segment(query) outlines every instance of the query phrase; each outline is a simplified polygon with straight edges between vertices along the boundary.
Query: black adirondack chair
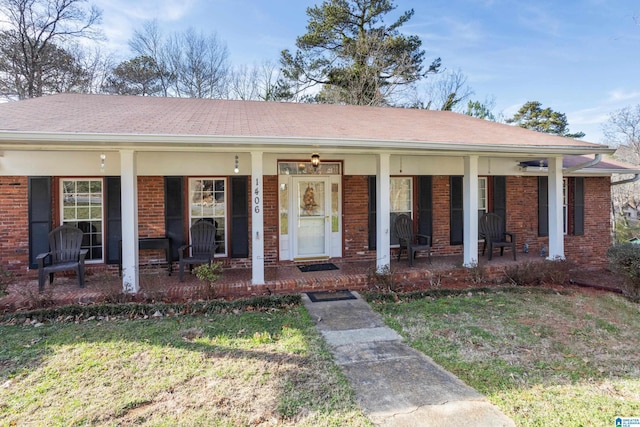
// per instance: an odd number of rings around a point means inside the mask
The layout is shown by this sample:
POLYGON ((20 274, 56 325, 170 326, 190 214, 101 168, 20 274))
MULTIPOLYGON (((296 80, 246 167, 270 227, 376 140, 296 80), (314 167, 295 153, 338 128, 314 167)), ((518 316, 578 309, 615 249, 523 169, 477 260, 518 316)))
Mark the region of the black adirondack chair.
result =
POLYGON ((46 275, 49 274, 49 283, 52 284, 54 279, 54 273, 63 271, 72 270, 76 271, 80 288, 84 286, 85 260, 88 250, 81 248, 83 233, 79 228, 67 225, 63 225, 52 230, 49 234, 49 242, 50 252, 39 254, 36 258, 38 264, 39 274, 39 291, 41 294, 44 288, 46 275))
POLYGON ((409 260, 409 265, 413 267, 413 261, 417 252, 420 251, 427 251, 429 261, 431 262, 431 237, 429 236, 413 233, 413 223, 410 217, 405 214, 401 214, 396 217, 394 225, 397 236, 398 236, 400 247, 398 251, 398 262, 404 249, 405 251, 406 249, 409 260))
POLYGON ((492 259, 493 252, 494 248, 500 248, 500 255, 503 255, 505 247, 510 247, 513 254, 514 262, 516 259, 516 243, 515 234, 504 230, 504 223, 501 217, 493 213, 486 213, 480 218, 479 229, 481 238, 484 238, 483 250, 482 255, 484 255, 487 248, 487 246, 489 251, 488 256, 488 260, 492 259))
POLYGON ((216 234, 216 229, 215 225, 207 221, 201 220, 192 225, 190 230, 191 240, 191 245, 184 245, 179 248, 179 281, 183 282, 184 269, 185 265, 189 265, 190 272, 194 264, 203 264, 212 262, 217 246, 215 242, 216 234), (190 248, 192 253, 187 252, 190 248))

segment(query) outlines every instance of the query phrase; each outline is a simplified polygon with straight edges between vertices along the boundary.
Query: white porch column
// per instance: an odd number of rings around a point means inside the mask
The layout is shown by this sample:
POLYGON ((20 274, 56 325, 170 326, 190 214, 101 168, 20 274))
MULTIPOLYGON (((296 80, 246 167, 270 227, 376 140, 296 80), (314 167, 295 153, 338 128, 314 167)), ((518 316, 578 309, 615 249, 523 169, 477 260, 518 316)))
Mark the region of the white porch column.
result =
POLYGON ((464 217, 463 226, 463 265, 466 267, 472 267, 478 263, 478 155, 464 156, 463 200, 463 212, 464 217))
POLYGON ((263 191, 263 152, 251 152, 251 165, 252 171, 250 188, 251 190, 252 232, 252 285, 258 285, 265 284, 264 273, 264 240, 263 191))
POLYGON ((122 243, 122 284, 124 293, 137 293, 139 290, 139 268, 138 223, 138 201, 136 161, 136 152, 132 150, 120 150, 121 176, 121 213, 122 243))
POLYGON ((563 157, 550 157, 548 160, 548 181, 549 233, 549 250, 547 259, 554 260, 565 260, 564 247, 564 225, 563 202, 563 175, 562 171, 563 161, 563 157))
POLYGON ((390 154, 386 153, 378 154, 378 159, 376 181, 376 234, 377 260, 376 269, 380 271, 390 266, 390 154))

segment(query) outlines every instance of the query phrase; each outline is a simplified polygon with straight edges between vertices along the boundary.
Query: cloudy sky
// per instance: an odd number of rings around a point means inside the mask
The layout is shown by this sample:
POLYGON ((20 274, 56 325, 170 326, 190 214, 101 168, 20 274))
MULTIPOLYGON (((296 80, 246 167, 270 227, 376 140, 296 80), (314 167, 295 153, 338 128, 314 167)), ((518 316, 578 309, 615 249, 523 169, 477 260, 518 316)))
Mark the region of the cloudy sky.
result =
MULTIPOLYGON (((495 112, 510 117, 526 101, 538 101, 547 107, 566 114, 572 132, 582 131, 587 134, 585 140, 604 143, 600 126, 614 110, 640 103, 640 0, 395 0, 399 12, 413 8, 416 14, 403 28, 406 33, 420 35, 428 62, 439 56, 445 69, 459 71, 466 75, 477 100, 495 99, 495 112)), ((157 19, 161 28, 168 33, 190 27, 207 32, 213 31, 227 44, 233 65, 258 63, 266 59, 277 61, 282 48, 294 49, 295 37, 304 34, 307 21, 306 9, 322 0, 94 0, 94 4, 103 10, 103 26, 109 45, 126 57, 128 48, 127 43, 134 29, 139 28, 145 20, 157 19)))

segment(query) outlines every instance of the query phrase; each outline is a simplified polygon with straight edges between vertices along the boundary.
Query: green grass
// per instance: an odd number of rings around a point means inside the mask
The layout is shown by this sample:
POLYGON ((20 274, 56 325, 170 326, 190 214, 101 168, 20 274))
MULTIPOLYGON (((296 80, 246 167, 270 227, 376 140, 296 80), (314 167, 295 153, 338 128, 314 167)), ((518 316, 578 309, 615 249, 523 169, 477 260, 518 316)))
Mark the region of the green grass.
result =
POLYGON ((510 290, 442 296, 428 296, 416 299, 406 298, 397 302, 377 302, 372 305, 384 315, 387 323, 405 337, 408 342, 485 395, 520 426, 613 426, 615 416, 640 417, 640 306, 617 296, 605 294, 594 295, 579 293, 563 295, 535 289, 523 292, 523 287, 510 290))
POLYGON ((224 314, 214 313, 156 318, 138 315, 131 319, 124 315, 75 322, 47 321, 40 325, 20 319, 19 324, 0 325, 3 344, 0 348, 0 425, 69 426, 99 425, 187 426, 288 425, 370 425, 355 404, 352 390, 333 362, 304 308, 295 304, 280 308, 271 308, 255 311, 233 309, 224 314))

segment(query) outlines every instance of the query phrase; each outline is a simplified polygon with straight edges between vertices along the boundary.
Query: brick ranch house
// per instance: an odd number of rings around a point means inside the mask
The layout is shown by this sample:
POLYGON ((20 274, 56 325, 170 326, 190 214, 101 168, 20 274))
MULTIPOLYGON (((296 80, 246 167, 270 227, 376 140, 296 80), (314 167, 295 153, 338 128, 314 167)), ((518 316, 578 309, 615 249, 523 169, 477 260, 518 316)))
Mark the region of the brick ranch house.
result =
POLYGON ((218 256, 226 268, 251 267, 253 285, 263 285, 265 267, 322 260, 347 261, 374 260, 379 269, 388 265, 398 242, 391 223, 400 212, 412 216, 416 231, 433 236, 433 256, 462 254, 464 265, 473 266, 479 258, 478 215, 493 211, 504 219, 507 229, 516 233, 519 251, 526 242, 532 252, 545 247, 550 259, 567 259, 591 266, 603 266, 610 233, 610 194, 612 175, 640 172, 600 156, 615 152, 607 146, 548 135, 450 112, 388 108, 190 99, 66 94, 0 104, 0 262, 3 268, 23 276, 35 276, 36 254, 47 251, 47 233, 64 222, 84 228, 90 269, 123 263, 122 290, 134 293, 139 290, 139 271, 150 259, 137 245, 140 238, 169 237, 176 261, 178 247, 189 240, 189 226, 202 218, 217 224, 218 256), (310 161, 317 153, 318 166, 310 161))

